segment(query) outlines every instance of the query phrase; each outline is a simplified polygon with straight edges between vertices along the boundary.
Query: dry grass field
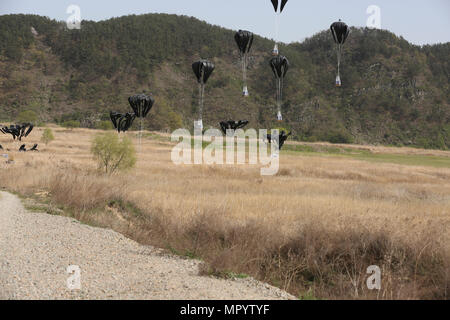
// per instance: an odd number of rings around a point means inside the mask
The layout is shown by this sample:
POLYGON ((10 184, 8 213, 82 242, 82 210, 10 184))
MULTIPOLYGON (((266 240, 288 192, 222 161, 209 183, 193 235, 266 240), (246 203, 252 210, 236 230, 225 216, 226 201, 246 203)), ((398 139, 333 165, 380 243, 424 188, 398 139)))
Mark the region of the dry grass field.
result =
MULTIPOLYGON (((284 289, 301 299, 448 299, 450 284, 450 152, 399 148, 352 146, 333 146, 326 144, 289 144, 280 156, 280 172, 275 176, 261 176, 258 165, 214 166, 175 166, 169 158, 173 144, 163 135, 145 135, 136 168, 128 172, 107 177, 99 172, 89 150, 92 139, 98 131, 83 129, 68 130, 52 127, 56 140, 47 146, 40 144, 40 153, 8 152, 16 163, 7 165, 3 158, 0 165, 0 186, 29 198, 37 199, 36 209, 42 208, 51 213, 64 212, 86 223, 112 228, 140 242, 166 248, 174 253, 204 260, 203 273, 221 276, 241 276, 250 275, 284 289), (373 291, 368 290, 366 268, 376 264, 382 269, 382 289, 373 291)), ((38 127, 26 140, 27 145, 38 143, 43 129, 38 127)), ((18 150, 19 144, 2 135, 0 141, 3 147, 18 150)), ((137 143, 135 133, 127 133, 137 143)))

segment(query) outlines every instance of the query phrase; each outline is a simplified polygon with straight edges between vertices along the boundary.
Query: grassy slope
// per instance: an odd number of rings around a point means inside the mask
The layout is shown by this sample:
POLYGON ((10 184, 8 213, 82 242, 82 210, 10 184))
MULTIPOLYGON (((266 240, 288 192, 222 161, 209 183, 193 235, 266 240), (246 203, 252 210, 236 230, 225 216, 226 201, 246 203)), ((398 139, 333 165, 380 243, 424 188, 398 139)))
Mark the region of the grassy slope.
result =
MULTIPOLYGON (((448 241, 450 179, 450 167, 412 166, 355 160, 351 157, 336 156, 337 147, 323 144, 307 144, 314 152, 282 152, 280 173, 272 177, 261 177, 257 166, 174 166, 169 159, 173 144, 163 135, 146 134, 136 170, 110 177, 98 173, 89 153, 90 142, 95 131, 82 129, 68 130, 54 127, 56 141, 42 147, 40 153, 13 153, 16 163, 12 166, 0 165, 0 186, 46 203, 50 207, 32 205, 54 214, 61 214, 61 210, 86 223, 112 228, 144 244, 151 244, 191 257, 204 259, 203 273, 226 276, 247 274, 285 289, 297 296, 327 298, 376 298, 375 293, 367 291, 365 284, 367 266, 375 264, 383 269, 383 289, 378 296, 385 299, 446 298, 449 248, 448 241)), ((448 152, 379 147, 370 147, 374 156, 414 158, 421 153, 423 158, 444 157, 448 152)), ((38 142, 43 129, 37 128, 27 140, 27 144, 38 142)), ((356 152, 365 146, 350 146, 340 152, 356 152)), ((6 136, 0 136, 0 143, 9 148, 12 144, 6 136)), ((136 144, 135 133, 129 134, 136 144)))
MULTIPOLYGON (((375 149, 372 151, 367 147, 360 146, 324 144, 325 143, 317 144, 311 143, 307 144, 287 142, 283 147, 282 154, 309 156, 316 156, 342 158, 349 158, 357 160, 373 162, 390 163, 403 165, 422 166, 429 166, 437 168, 450 168, 450 153, 442 152, 433 152, 433 150, 427 151, 423 150, 417 154, 412 153, 421 149, 412 149, 413 151, 408 153, 411 149, 393 148, 384 147, 381 151, 375 149)), ((157 133, 153 133, 144 135, 148 138, 164 142, 171 141, 168 136, 157 133)), ((211 143, 203 141, 202 145, 203 149, 211 143)), ((191 146, 193 146, 195 138, 192 138, 191 146)), ((248 151, 248 144, 245 149, 248 151)))

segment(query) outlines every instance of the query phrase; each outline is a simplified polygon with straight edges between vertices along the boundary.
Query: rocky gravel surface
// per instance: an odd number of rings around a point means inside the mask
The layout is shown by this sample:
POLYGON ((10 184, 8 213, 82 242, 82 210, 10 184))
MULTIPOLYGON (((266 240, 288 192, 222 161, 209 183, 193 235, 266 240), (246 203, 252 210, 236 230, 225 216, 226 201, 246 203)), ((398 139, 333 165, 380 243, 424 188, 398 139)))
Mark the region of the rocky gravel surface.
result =
POLYGON ((0 191, 0 299, 143 299, 147 300, 184 299, 190 300, 215 299, 294 299, 296 298, 279 289, 257 281, 251 278, 228 280, 199 276, 198 269, 200 262, 169 255, 156 248, 141 245, 113 231, 84 225, 70 218, 26 211, 16 196, 0 191), (81 273, 68 273, 68 266, 74 266, 81 273), (78 284, 82 285, 80 289, 75 288, 78 284))

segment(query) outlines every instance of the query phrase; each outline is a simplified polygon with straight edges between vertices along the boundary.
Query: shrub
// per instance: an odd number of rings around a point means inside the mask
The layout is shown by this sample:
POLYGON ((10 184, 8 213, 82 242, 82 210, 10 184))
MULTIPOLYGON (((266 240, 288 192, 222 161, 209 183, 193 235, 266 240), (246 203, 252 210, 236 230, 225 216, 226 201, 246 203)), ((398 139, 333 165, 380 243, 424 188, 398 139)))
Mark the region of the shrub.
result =
POLYGON ((182 119, 180 115, 172 111, 171 110, 168 114, 168 125, 171 131, 173 131, 183 127, 183 123, 182 119))
POLYGON ((29 111, 24 111, 19 113, 17 117, 17 122, 22 123, 34 123, 37 121, 38 117, 36 113, 34 111, 28 110, 29 111))
POLYGON ((49 128, 45 128, 47 129, 44 129, 41 139, 41 143, 42 142, 46 145, 55 139, 52 130, 49 128))
POLYGON ((330 142, 338 144, 339 143, 348 144, 353 142, 353 140, 352 136, 348 133, 344 131, 337 130, 333 131, 333 130, 327 134, 325 140, 330 142))
POLYGON ((124 170, 131 169, 136 164, 136 152, 131 140, 125 136, 120 140, 117 134, 110 132, 111 133, 101 134, 96 136, 92 144, 91 151, 94 157, 97 161, 100 168, 108 174, 112 174, 118 170, 124 170))
POLYGON ((71 128, 71 129, 75 128, 79 128, 81 125, 79 121, 75 120, 68 120, 70 121, 66 121, 61 124, 62 127, 67 128, 71 128))
POLYGON ((97 122, 95 128, 99 130, 112 130, 114 128, 112 123, 110 122, 112 121, 99 121, 101 122, 97 122))

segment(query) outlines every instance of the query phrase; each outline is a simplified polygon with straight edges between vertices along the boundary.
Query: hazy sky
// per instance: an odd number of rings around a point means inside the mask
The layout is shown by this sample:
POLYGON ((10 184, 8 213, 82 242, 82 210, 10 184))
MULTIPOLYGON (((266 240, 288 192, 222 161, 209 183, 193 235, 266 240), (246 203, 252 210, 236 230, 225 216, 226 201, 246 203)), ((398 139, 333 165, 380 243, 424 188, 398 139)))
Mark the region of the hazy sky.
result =
MULTIPOLYGON (((416 44, 428 44, 450 41, 450 0, 318 0, 314 1, 298 0, 289 0, 280 19, 280 40, 286 42, 300 41, 322 30, 329 28, 330 24, 340 18, 348 24, 354 26, 365 26, 369 15, 365 12, 370 5, 377 5, 381 10, 381 27, 402 36, 409 41, 416 44)), ((70 16, 66 12, 67 7, 72 4, 80 6, 82 19, 97 21, 128 14, 159 13, 172 13, 193 16, 210 23, 232 29, 247 29, 265 37, 274 38, 275 34, 274 12, 270 0, 120 0, 38 0, 0 0, 0 15, 12 13, 30 13, 42 15, 59 20, 65 20, 70 16)))

